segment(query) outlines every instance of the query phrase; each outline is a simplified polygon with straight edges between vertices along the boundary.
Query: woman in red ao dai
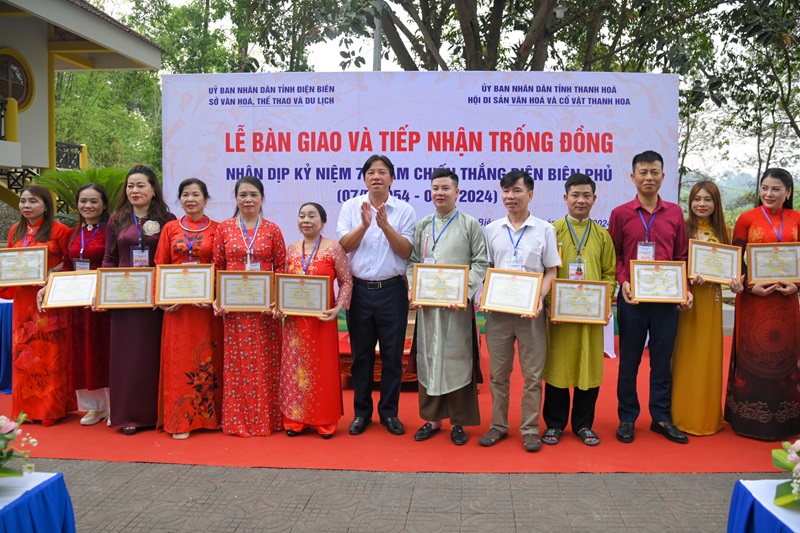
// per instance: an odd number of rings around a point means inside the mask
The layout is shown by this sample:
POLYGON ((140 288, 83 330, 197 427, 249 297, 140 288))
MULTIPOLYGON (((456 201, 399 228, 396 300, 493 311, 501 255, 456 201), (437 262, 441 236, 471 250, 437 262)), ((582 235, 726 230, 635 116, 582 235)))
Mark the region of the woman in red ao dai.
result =
MULTIPOLYGON (((57 309, 40 314, 37 304, 37 295, 41 285, 27 285, 0 289, 0 296, 14 299, 12 319, 12 416, 16 417, 23 411, 32 420, 41 420, 44 426, 51 425, 75 408, 75 398, 68 386, 67 365, 66 312, 57 309)), ((11 227, 8 237, 8 246, 12 248, 47 247, 47 266, 49 272, 61 271, 70 229, 54 219, 55 211, 52 193, 44 187, 30 184, 22 191, 19 203, 20 217, 18 222, 11 227)))
MULTIPOLYGON (((222 345, 223 341, 222 318, 215 317, 210 304, 177 305, 162 307, 165 312, 162 329, 161 360, 161 373, 159 389, 159 424, 176 439, 186 439, 194 429, 217 429, 220 423, 222 392, 222 345)), ((185 215, 178 220, 167 223, 162 232, 155 258, 156 265, 178 264, 213 263, 214 237, 218 224, 203 213, 209 198, 206 183, 196 178, 189 178, 180 183, 177 195, 185 215)))
MULTIPOLYGON (((225 317, 222 428, 226 434, 242 436, 264 436, 283 429, 279 398, 279 385, 282 344, 281 323, 273 311, 274 305, 262 312, 227 312, 223 307, 214 310, 225 317)), ((237 182, 235 188, 237 207, 233 218, 220 222, 215 237, 214 266, 219 270, 284 272, 286 252, 282 234, 277 225, 262 218, 261 211, 264 195, 263 184, 257 179, 248 175, 237 182)))
POLYGON ((329 300, 335 304, 325 312, 325 317, 286 316, 284 320, 283 339, 283 355, 281 371, 281 406, 284 417, 284 426, 289 437, 296 436, 311 426, 325 439, 332 437, 339 419, 343 413, 339 366, 338 333, 337 317, 342 308, 348 308, 352 291, 352 280, 346 254, 338 242, 322 237, 321 232, 328 216, 321 204, 307 203, 301 206, 298 216, 298 227, 303 235, 302 239, 290 245, 287 251, 287 273, 329 277, 329 300), (334 299, 334 280, 338 281, 339 291, 338 298, 334 299))

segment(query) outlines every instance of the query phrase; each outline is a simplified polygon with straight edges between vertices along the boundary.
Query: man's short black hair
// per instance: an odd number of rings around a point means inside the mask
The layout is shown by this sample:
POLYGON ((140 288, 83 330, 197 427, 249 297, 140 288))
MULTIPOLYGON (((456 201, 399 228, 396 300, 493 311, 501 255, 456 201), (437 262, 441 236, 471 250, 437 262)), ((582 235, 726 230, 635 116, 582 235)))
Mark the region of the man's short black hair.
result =
POLYGON ((587 175, 582 173, 573 173, 568 179, 565 183, 565 191, 568 195, 571 187, 581 185, 590 185, 593 195, 596 191, 596 184, 594 180, 587 175))
POLYGON ((455 172, 447 168, 435 168, 431 174, 431 181, 438 178, 449 177, 452 179, 457 188, 458 186, 459 179, 455 172))
POLYGON ((375 161, 381 161, 388 167, 391 179, 394 179, 394 166, 391 161, 388 157, 384 155, 375 154, 367 159, 362 168, 362 178, 366 177, 366 173, 375 161))
POLYGON ((660 162, 663 170, 664 168, 664 161, 662 156, 658 153, 652 150, 648 150, 634 156, 632 163, 632 170, 635 171, 636 165, 640 163, 645 163, 660 162))
POLYGON ((514 170, 505 174, 501 180, 500 183, 501 188, 505 189, 511 187, 521 178, 527 190, 532 191, 534 190, 534 181, 530 174, 523 170, 514 170))

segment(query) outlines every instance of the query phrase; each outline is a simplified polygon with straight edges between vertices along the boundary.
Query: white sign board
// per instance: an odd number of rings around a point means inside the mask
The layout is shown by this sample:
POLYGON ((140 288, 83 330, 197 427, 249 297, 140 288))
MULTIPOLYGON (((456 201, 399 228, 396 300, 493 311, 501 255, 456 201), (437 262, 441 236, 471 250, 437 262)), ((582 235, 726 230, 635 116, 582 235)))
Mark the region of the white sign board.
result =
POLYGON ((387 155, 396 166, 392 194, 412 203, 419 219, 431 212, 429 175, 434 167, 449 167, 460 176, 459 209, 478 218, 483 225, 505 215, 499 188, 499 179, 511 169, 525 169, 536 179, 532 213, 550 221, 565 215, 563 183, 572 172, 580 171, 596 179, 598 199, 591 216, 605 226, 612 208, 635 197, 635 189, 630 179, 632 156, 646 150, 656 150, 664 157, 666 175, 661 191, 662 199, 677 202, 678 122, 678 76, 634 73, 452 72, 370 72, 366 73, 277 73, 168 75, 163 77, 163 185, 173 211, 180 214, 176 191, 181 180, 194 176, 207 182, 212 197, 207 212, 216 221, 231 217, 235 208, 233 190, 236 180, 248 174, 262 179, 265 188, 264 217, 280 225, 288 243, 300 237, 295 223, 300 204, 310 200, 324 205, 330 218, 323 234, 335 238, 335 224, 343 201, 366 191, 360 172, 363 162, 374 153, 387 155))

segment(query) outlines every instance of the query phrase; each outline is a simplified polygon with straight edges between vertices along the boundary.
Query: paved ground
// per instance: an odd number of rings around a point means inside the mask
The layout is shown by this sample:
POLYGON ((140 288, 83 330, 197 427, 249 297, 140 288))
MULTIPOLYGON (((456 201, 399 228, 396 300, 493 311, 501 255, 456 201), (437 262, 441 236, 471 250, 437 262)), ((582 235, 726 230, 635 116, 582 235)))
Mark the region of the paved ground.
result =
POLYGON ((388 473, 215 467, 36 459, 37 472, 63 472, 73 501, 78 532, 259 532, 263 531, 308 532, 372 532, 433 531, 440 532, 581 531, 725 531, 731 493, 735 480, 787 477, 780 473, 750 474, 495 474, 388 473))

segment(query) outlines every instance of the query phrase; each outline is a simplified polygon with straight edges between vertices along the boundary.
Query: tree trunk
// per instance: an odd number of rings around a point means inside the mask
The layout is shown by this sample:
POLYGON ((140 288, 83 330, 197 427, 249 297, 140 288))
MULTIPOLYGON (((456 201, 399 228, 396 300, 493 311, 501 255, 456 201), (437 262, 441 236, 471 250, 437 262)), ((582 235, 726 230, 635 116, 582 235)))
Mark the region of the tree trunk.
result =
POLYGON ((529 62, 529 57, 533 56, 530 62, 530 70, 534 70, 539 71, 544 70, 545 63, 547 58, 550 34, 547 29, 547 24, 552 14, 556 4, 556 0, 536 0, 534 3, 534 15, 529 27, 526 35, 518 50, 514 70, 526 70, 526 66, 529 62))
POLYGON ((494 0, 488 19, 488 24, 486 30, 486 66, 487 70, 497 70, 498 56, 502 26, 502 21, 506 3, 505 0, 494 0))
POLYGON ((388 42, 394 53, 400 66, 406 71, 415 71, 419 70, 416 63, 410 54, 397 31, 392 15, 389 9, 382 10, 381 19, 383 32, 386 37, 388 42))
POLYGON ((582 69, 584 71, 592 71, 592 62, 591 60, 594 54, 594 50, 605 13, 608 7, 608 2, 603 2, 598 8, 592 20, 592 23, 587 32, 584 56, 584 63, 582 69))
POLYGON ((477 12, 477 4, 476 0, 456 0, 454 3, 457 13, 461 29, 464 39, 464 57, 466 65, 466 70, 486 70, 486 66, 482 50, 479 22, 477 12))

